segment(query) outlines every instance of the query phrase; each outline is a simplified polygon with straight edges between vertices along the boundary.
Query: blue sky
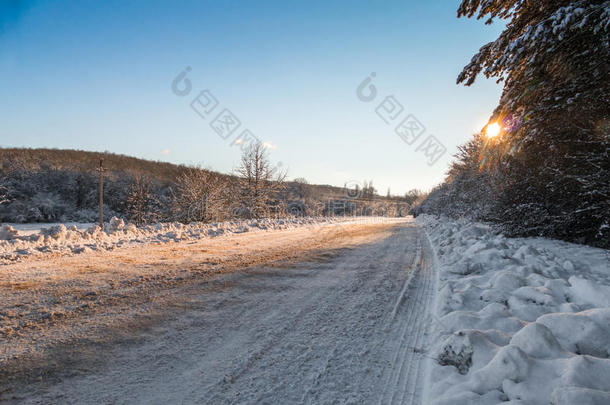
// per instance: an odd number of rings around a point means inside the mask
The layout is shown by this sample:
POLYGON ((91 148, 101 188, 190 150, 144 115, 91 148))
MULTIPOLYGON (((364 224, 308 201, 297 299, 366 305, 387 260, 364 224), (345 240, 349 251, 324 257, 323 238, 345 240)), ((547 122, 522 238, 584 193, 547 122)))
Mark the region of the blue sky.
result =
POLYGON ((480 47, 498 36, 503 25, 455 18, 458 1, 249 1, 0 1, 0 146, 70 148, 120 153, 149 159, 199 165, 228 173, 238 164, 240 149, 220 137, 208 126, 213 116, 203 120, 188 105, 200 90, 209 89, 220 103, 218 108, 229 108, 247 129, 272 146, 271 158, 286 167, 290 178, 306 177, 310 182, 339 185, 353 181, 372 180, 380 192, 403 193, 412 188, 428 189, 442 181, 455 148, 483 126, 498 101, 502 86, 483 78, 469 88, 454 84, 458 73, 480 47), (394 133, 395 122, 389 126, 374 112, 377 105, 390 94, 404 106, 404 115, 413 114, 427 129, 415 145, 408 145, 394 133), (432 167, 417 145, 432 133, 448 150, 432 167), (181 98, 171 92, 171 82, 188 65, 193 91, 181 98), (367 104, 356 97, 356 88, 372 71, 378 97, 367 104))

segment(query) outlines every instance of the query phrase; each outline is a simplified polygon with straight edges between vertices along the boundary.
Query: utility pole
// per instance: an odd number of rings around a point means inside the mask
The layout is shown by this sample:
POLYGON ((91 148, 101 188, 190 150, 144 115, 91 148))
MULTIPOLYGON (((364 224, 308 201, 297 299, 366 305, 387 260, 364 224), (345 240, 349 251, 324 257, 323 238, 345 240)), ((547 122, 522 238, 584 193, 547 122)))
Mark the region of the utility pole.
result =
POLYGON ((100 176, 99 179, 99 224, 101 229, 103 230, 103 174, 105 170, 103 166, 103 159, 100 159, 100 165, 98 169, 96 170, 98 171, 100 176))

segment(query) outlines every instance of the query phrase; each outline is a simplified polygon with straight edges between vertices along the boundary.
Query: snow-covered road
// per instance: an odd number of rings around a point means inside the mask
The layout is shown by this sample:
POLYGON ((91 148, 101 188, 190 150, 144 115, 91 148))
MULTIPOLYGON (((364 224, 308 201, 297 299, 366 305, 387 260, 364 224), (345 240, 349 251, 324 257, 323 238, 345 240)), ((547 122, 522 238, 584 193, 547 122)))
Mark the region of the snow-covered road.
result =
POLYGON ((430 247, 424 232, 410 221, 393 227, 390 234, 381 240, 320 255, 315 261, 303 262, 286 267, 261 267, 220 275, 212 281, 187 287, 184 292, 187 305, 171 313, 171 321, 165 321, 146 331, 137 342, 107 352, 103 367, 71 373, 39 392, 18 395, 21 403, 260 403, 277 404, 300 403, 421 403, 428 313, 434 293, 435 278, 430 247))

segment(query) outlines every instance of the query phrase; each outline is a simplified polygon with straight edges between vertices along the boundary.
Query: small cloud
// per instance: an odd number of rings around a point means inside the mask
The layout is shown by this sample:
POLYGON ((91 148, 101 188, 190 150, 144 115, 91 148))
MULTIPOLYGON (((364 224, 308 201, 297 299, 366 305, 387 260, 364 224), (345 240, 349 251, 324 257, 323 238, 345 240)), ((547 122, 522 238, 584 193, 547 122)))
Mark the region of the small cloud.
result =
POLYGON ((263 145, 266 148, 271 150, 275 150, 277 149, 277 145, 275 145, 270 142, 264 142, 263 145))
POLYGON ((161 152, 162 155, 167 155, 171 153, 171 150, 169 149, 163 149, 161 152))

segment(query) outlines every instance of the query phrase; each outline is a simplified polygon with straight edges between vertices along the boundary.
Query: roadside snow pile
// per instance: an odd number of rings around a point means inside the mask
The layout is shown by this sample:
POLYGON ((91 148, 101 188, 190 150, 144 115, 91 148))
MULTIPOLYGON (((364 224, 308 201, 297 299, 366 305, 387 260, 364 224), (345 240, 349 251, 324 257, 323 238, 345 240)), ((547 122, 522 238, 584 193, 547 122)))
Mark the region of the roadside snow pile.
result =
POLYGON ((438 339, 429 354, 437 361, 431 362, 426 404, 495 404, 508 401, 512 404, 610 404, 610 251, 541 238, 505 238, 484 224, 449 220, 423 215, 416 221, 425 228, 436 251, 439 263, 439 280, 434 320, 438 339))
POLYGON ((245 220, 216 223, 194 223, 187 225, 179 223, 161 223, 148 226, 138 227, 133 224, 127 224, 121 219, 114 217, 110 222, 106 223, 103 230, 98 225, 92 225, 87 229, 78 229, 76 225, 66 226, 62 224, 54 225, 47 228, 42 228, 38 233, 26 232, 19 232, 10 225, 6 224, 0 226, 0 264, 9 263, 24 257, 55 253, 61 254, 72 253, 76 254, 94 250, 110 250, 123 246, 146 243, 167 243, 255 231, 274 230, 310 225, 321 225, 339 222, 353 221, 353 218, 296 218, 245 220))

